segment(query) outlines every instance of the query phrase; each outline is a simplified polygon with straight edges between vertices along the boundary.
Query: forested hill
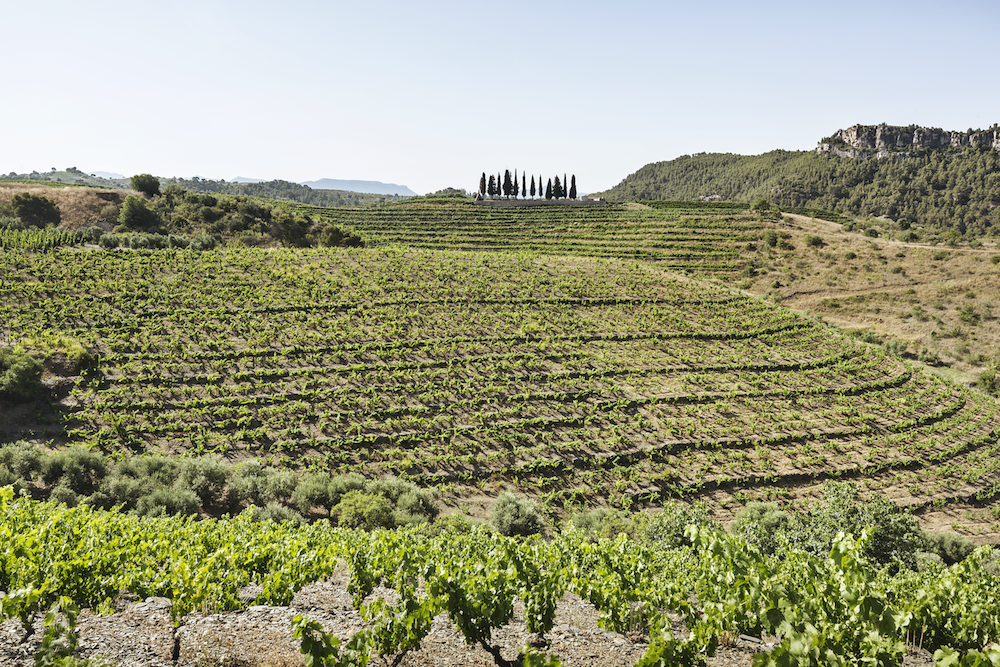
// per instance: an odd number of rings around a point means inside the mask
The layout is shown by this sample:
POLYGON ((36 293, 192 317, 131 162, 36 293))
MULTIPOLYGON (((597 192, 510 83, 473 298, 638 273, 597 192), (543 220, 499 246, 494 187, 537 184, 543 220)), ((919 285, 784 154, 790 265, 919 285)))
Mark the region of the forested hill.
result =
POLYGON ((993 235, 1000 227, 1000 153, 987 146, 940 149, 924 149, 911 152, 908 157, 887 159, 842 157, 829 153, 778 150, 753 157, 731 154, 698 154, 646 165, 603 194, 612 201, 649 200, 690 200, 717 196, 721 200, 750 202, 760 197, 780 206, 819 208, 863 216, 886 216, 904 226, 921 225, 929 229, 954 229, 971 236, 993 235))
POLYGON ((210 193, 250 196, 291 201, 318 207, 362 206, 375 203, 382 203, 406 199, 402 196, 357 192, 341 190, 314 189, 306 185, 280 180, 275 180, 264 182, 232 182, 208 180, 195 177, 191 179, 176 178, 162 179, 163 184, 176 183, 186 190, 210 193))

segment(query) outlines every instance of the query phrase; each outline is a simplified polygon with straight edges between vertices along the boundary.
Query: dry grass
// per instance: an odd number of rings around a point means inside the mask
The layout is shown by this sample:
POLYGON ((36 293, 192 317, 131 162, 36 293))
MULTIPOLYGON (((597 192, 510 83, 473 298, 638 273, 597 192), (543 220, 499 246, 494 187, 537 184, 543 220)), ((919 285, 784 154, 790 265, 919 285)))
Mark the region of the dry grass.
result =
POLYGON ((841 231, 839 225, 800 216, 788 216, 777 228, 787 234, 791 249, 771 248, 760 242, 755 254, 761 262, 762 272, 740 285, 751 292, 773 298, 777 303, 801 312, 807 312, 842 329, 869 330, 880 337, 900 341, 909 357, 936 356, 951 369, 952 378, 971 383, 990 364, 998 361, 1000 337, 1000 266, 990 259, 1000 252, 995 248, 930 246, 869 237, 841 231), (811 248, 803 238, 808 234, 821 236, 825 245, 811 248))
POLYGON ((51 199, 59 206, 62 217, 61 227, 72 230, 93 225, 107 226, 115 221, 102 217, 102 213, 108 205, 120 206, 128 194, 137 194, 128 191, 93 188, 57 187, 11 183, 0 183, 0 204, 9 204, 16 194, 29 193, 51 199))

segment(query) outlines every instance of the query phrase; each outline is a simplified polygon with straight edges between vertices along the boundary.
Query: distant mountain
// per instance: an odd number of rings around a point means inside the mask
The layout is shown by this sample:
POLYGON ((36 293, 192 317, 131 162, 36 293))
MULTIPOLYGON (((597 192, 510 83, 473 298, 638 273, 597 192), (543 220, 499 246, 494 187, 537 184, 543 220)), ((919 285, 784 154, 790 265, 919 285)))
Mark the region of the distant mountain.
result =
POLYGON ((105 179, 114 180, 118 180, 127 178, 124 175, 117 173, 101 171, 96 171, 92 172, 87 172, 94 176, 105 179))
MULTIPOLYGON (((417 196, 414 192, 406 186, 376 181, 350 180, 324 178, 318 180, 301 182, 297 183, 315 190, 333 190, 367 194, 417 196)), ((263 183, 270 182, 263 179, 251 178, 239 176, 231 179, 231 183, 263 183)))
POLYGON ((406 186, 376 181, 346 180, 324 178, 319 180, 302 182, 300 183, 314 189, 333 190, 342 190, 354 192, 390 195, 417 196, 414 192, 406 186))

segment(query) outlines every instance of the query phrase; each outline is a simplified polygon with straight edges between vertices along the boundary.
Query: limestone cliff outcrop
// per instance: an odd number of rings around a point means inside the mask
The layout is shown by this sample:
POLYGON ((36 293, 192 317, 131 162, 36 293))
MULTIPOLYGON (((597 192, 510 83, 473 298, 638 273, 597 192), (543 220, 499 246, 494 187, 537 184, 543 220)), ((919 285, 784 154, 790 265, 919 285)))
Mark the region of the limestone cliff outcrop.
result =
POLYGON ((987 130, 948 131, 940 129, 914 126, 894 126, 880 124, 875 126, 856 125, 839 130, 818 144, 816 151, 820 153, 831 153, 845 157, 870 157, 874 155, 880 158, 894 157, 898 159, 907 157, 912 150, 988 146, 995 150, 1000 150, 1000 128, 996 125, 987 130))

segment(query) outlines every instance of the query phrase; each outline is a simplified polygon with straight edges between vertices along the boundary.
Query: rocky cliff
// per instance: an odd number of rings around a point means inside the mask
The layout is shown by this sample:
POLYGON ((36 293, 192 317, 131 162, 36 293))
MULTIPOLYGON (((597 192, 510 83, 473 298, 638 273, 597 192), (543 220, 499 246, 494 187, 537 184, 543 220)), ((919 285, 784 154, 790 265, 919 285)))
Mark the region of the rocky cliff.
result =
POLYGON ((937 128, 918 127, 913 125, 904 127, 880 124, 875 126, 856 125, 838 131, 820 142, 816 149, 817 153, 832 153, 846 157, 868 157, 875 155, 880 158, 905 158, 911 150, 988 146, 1000 152, 1000 128, 996 125, 988 130, 948 131, 937 128))

